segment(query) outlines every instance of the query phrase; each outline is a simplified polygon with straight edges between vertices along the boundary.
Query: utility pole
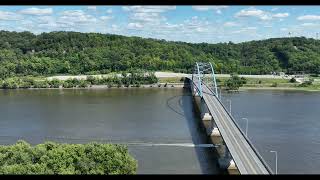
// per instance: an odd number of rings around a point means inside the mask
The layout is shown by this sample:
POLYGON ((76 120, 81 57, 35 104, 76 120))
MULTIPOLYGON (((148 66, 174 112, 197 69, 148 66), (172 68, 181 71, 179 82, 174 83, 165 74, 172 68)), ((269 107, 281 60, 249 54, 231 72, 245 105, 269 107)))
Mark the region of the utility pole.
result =
POLYGON ((226 100, 229 101, 229 111, 231 115, 231 100, 229 99, 226 100))
POLYGON ((248 125, 248 119, 246 118, 242 118, 242 119, 246 120, 246 131, 245 134, 247 138, 248 125))
POLYGON ((278 170, 277 169, 278 169, 277 165, 278 167, 278 162, 277 151, 271 151, 269 152, 275 153, 276 158, 276 174, 278 174, 278 170))

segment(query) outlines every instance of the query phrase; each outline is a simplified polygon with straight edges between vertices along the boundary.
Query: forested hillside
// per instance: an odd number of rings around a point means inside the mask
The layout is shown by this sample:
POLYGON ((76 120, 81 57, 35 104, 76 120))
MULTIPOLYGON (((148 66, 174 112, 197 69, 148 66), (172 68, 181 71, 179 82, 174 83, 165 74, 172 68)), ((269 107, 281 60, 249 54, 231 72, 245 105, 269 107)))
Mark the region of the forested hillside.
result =
POLYGON ((124 37, 126 36, 92 33, 66 32, 59 32, 43 33, 39 35, 35 35, 29 32, 16 32, 0 31, 0 78, 19 75, 43 75, 66 74, 92 74, 107 73, 117 71, 125 71, 131 68, 136 69, 144 69, 154 71, 168 70, 179 72, 190 72, 195 61, 208 61, 212 62, 219 73, 230 73, 232 72, 244 74, 268 74, 272 71, 282 71, 286 72, 303 71, 307 73, 320 73, 320 41, 303 37, 287 38, 279 38, 257 41, 253 41, 236 44, 231 42, 227 43, 209 44, 205 43, 197 44, 178 42, 172 42, 163 40, 147 39, 136 37, 124 37))

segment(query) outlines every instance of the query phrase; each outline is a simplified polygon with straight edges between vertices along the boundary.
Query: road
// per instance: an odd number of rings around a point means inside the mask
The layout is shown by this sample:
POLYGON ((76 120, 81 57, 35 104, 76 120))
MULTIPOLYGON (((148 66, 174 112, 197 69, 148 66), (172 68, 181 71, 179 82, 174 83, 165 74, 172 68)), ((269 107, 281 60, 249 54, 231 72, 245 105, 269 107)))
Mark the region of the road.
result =
POLYGON ((208 88, 207 86, 203 86, 203 97, 214 120, 225 142, 238 169, 241 174, 270 174, 266 168, 252 148, 249 143, 245 138, 226 111, 218 100, 208 88))
MULTIPOLYGON (((163 78, 178 77, 189 77, 192 75, 190 74, 179 73, 167 72, 155 72, 155 76, 159 78, 163 78)), ((257 78, 280 79, 291 79, 291 77, 289 75, 288 77, 272 75, 239 75, 239 77, 253 78, 257 78)), ((61 80, 65 80, 74 78, 79 79, 86 79, 87 77, 87 75, 61 75, 57 76, 54 76, 46 78, 49 80, 56 79, 61 80)), ((113 75, 107 74, 104 75, 92 75, 92 76, 100 78, 103 77, 108 77, 113 75)), ((230 75, 228 74, 216 74, 216 77, 230 77, 230 75)), ((121 74, 116 74, 119 76, 121 76, 121 74)), ((211 74, 206 76, 210 76, 211 78, 211 74)))

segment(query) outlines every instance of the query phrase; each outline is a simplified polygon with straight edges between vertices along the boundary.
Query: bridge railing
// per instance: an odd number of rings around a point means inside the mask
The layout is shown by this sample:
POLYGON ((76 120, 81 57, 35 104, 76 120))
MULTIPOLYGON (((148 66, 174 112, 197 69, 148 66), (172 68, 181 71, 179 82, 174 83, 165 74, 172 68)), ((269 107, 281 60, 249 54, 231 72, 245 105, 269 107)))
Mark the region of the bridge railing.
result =
MULTIPOLYGON (((251 141, 246 137, 248 136, 245 136, 245 134, 241 129, 238 124, 235 120, 234 118, 227 109, 218 97, 216 96, 218 101, 222 106, 238 129, 248 143, 249 145, 253 150, 257 156, 266 168, 267 170, 270 174, 274 174, 274 173, 267 163, 266 162, 261 155, 253 145, 251 141)), ((206 84, 202 84, 205 86, 212 92, 215 97, 215 94, 206 84)))

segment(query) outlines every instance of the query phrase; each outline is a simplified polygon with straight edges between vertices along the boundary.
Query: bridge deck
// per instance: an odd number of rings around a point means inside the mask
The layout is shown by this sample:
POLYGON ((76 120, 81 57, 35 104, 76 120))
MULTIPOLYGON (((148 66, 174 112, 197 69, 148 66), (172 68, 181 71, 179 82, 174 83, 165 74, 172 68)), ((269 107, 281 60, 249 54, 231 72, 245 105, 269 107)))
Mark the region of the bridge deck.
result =
POLYGON ((230 116, 215 95, 209 89, 206 85, 202 85, 203 93, 203 98, 219 130, 221 135, 225 142, 226 146, 227 146, 232 157, 238 169, 241 174, 270 174, 263 162, 261 161, 256 153, 245 138, 230 116))

